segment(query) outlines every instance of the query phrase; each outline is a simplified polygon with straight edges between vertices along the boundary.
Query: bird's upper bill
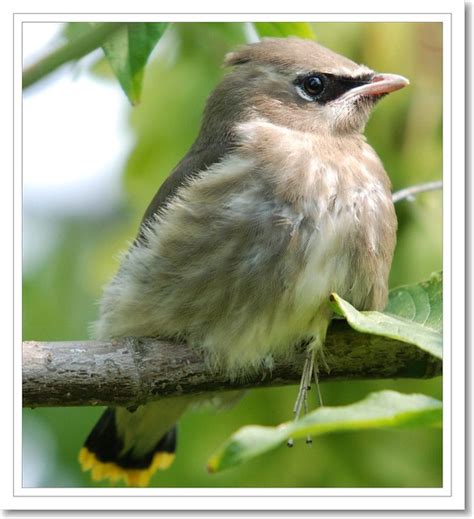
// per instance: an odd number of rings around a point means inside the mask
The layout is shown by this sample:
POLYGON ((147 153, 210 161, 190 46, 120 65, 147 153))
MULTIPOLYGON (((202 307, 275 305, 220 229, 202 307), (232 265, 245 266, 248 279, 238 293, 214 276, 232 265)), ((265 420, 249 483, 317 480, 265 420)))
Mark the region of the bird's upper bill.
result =
POLYGON ((409 80, 400 75, 384 73, 385 74, 377 73, 366 83, 349 90, 341 97, 344 98, 348 98, 356 96, 381 96, 400 89, 403 88, 409 84, 409 80))

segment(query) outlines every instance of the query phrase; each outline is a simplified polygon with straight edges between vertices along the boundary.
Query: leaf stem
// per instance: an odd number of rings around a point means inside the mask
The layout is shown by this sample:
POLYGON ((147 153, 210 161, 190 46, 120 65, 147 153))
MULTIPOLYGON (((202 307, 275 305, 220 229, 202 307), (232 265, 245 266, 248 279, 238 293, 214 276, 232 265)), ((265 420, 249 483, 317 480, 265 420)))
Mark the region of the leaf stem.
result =
POLYGON ((44 57, 24 70, 22 82, 23 89, 28 88, 61 66, 71 61, 79 59, 83 57, 102 45, 103 42, 114 33, 126 24, 122 22, 104 23, 95 24, 88 32, 65 44, 44 57))
POLYGON ((394 204, 402 200, 407 199, 409 200, 418 194, 423 192, 437 190, 442 189, 443 183, 442 181, 435 181, 416 185, 405 188, 393 193, 392 198, 394 204))

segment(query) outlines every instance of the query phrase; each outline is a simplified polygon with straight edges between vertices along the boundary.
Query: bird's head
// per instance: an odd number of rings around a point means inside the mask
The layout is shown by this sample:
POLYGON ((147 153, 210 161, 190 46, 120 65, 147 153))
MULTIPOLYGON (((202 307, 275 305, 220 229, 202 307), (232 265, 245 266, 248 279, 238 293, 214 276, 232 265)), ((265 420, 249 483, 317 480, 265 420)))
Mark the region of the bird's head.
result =
POLYGON ((373 107, 380 98, 388 93, 403 88, 409 81, 400 75, 377 73, 342 56, 312 41, 295 38, 269 38, 257 43, 247 45, 226 56, 225 65, 234 68, 224 78, 209 100, 204 119, 204 126, 212 120, 229 128, 229 124, 259 118, 296 130, 337 135, 363 131, 373 107))

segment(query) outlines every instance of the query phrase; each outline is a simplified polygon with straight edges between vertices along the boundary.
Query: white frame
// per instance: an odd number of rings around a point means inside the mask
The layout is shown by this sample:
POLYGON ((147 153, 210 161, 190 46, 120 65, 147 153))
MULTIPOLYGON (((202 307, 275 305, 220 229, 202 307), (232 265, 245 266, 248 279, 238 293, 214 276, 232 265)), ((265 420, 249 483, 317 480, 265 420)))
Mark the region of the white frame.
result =
MULTIPOLYGON (((14 200, 8 200, 2 210, 8 212, 2 222, 14 214, 14 350, 4 343, 3 391, 14 398, 5 399, 6 417, 14 416, 14 434, 7 419, 2 435, 5 453, 14 442, 13 464, 14 468, 13 486, 11 479, 11 464, 7 461, 0 485, 4 507, 10 509, 93 509, 148 510, 157 509, 226 510, 458 510, 464 508, 465 450, 464 432, 465 370, 464 342, 464 231, 465 225, 464 190, 464 5, 462 1, 396 2, 358 1, 358 13, 350 13, 355 3, 330 1, 330 8, 337 13, 300 14, 293 13, 277 14, 238 14, 162 14, 103 14, 100 8, 110 8, 106 1, 97 1, 92 4, 54 1, 41 2, 42 13, 28 14, 39 10, 33 0, 22 2, 21 11, 5 4, 8 16, 2 17, 2 32, 10 45, 13 40, 14 156, 14 200), (292 21, 434 21, 443 23, 443 78, 443 101, 444 243, 444 337, 445 349, 443 390, 444 402, 443 473, 443 488, 347 489, 269 488, 265 489, 133 488, 21 488, 21 358, 21 189, 21 23, 28 21, 117 21, 123 19, 130 21, 292 21), (74 14, 74 7, 96 12, 101 14, 74 14), (451 431, 456 431, 456 441, 452 442, 451 431), (454 84, 456 89, 455 95, 450 91, 454 84), (430 13, 423 12, 429 6, 430 13)), ((316 8, 326 11, 323 5, 293 0, 290 8, 304 13, 316 8)), ((212 7, 208 1, 199 3, 209 11, 243 9, 245 5, 217 4, 212 7)), ((143 0, 135 0, 133 8, 146 12, 149 7, 143 0)), ((126 11, 130 4, 122 0, 114 2, 114 9, 126 11)), ((186 2, 183 11, 194 11, 193 2, 186 2)), ((7 184, 3 192, 11 193, 7 184)), ((11 306, 3 315, 11 314, 11 306)), ((253 11, 258 7, 252 1, 253 11)), ((2 180, 6 178, 7 164, 2 180)))

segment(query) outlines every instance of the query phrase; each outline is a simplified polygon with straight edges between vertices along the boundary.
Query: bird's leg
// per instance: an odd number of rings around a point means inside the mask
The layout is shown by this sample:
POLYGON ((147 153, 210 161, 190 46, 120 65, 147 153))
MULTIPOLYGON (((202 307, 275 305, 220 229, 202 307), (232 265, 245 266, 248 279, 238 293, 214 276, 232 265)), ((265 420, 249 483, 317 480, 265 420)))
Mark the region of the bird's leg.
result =
MULTIPOLYGON (((314 365, 314 350, 308 349, 303 369, 297 397, 293 411, 295 421, 299 419, 302 408, 306 414, 308 410, 308 404, 307 397, 308 391, 311 387, 311 380, 313 375, 314 365)), ((286 444, 290 447, 292 447, 294 442, 291 437, 286 444)), ((309 435, 306 440, 307 443, 311 443, 312 439, 309 435)))
POLYGON ((310 388, 312 374, 314 361, 314 354, 310 349, 307 353, 304 365, 298 393, 297 397, 293 411, 295 416, 295 421, 299 418, 302 408, 306 405, 307 407, 307 393, 310 388))
MULTIPOLYGON (((315 349, 308 349, 303 369, 297 397, 293 411, 295 421, 299 419, 302 409, 306 415, 308 412, 308 392, 311 388, 311 381, 314 377, 318 399, 319 408, 324 406, 319 381, 319 360, 328 374, 330 370, 322 348, 315 349)), ((294 443, 293 438, 290 438, 287 442, 287 446, 292 447, 294 443)), ((307 444, 312 444, 312 438, 309 434, 306 439, 307 444)))
MULTIPOLYGON (((311 380, 314 368, 315 356, 314 351, 308 351, 308 356, 306 361, 308 364, 308 369, 305 383, 304 398, 304 413, 307 414, 308 412, 308 392, 311 388, 311 380)), ((306 441, 307 445, 312 443, 312 437, 307 434, 306 441)))
MULTIPOLYGON (((319 406, 323 408, 323 403, 319 382, 319 378, 318 374, 319 372, 319 368, 317 360, 314 362, 313 371, 314 379, 316 387, 318 398, 319 406)), ((326 368, 329 369, 324 357, 324 356, 321 349, 321 356, 323 363, 324 363, 326 368)))
MULTIPOLYGON (((307 390, 304 394, 304 411, 305 415, 308 414, 308 400, 307 395, 308 397, 308 392, 311 388, 311 386, 309 385, 307 386, 307 390)), ((309 435, 307 435, 306 439, 306 443, 308 444, 312 444, 312 437, 309 435)), ((310 371, 309 378, 309 383, 311 378, 311 373, 310 371)))

